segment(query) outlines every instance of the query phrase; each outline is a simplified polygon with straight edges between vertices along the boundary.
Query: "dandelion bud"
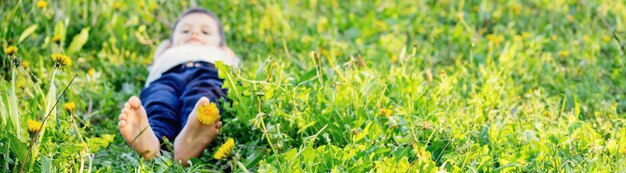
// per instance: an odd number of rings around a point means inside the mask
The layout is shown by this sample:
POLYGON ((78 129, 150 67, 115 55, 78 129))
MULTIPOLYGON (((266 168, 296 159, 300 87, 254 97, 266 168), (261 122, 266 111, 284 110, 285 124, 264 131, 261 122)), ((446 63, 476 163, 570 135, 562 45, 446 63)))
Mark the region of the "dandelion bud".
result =
POLYGON ((606 43, 609 43, 611 41, 611 37, 609 35, 605 35, 602 37, 602 41, 606 43))
POLYGON ((55 35, 52 40, 53 42, 58 44, 59 42, 60 44, 61 38, 59 35, 55 35))
POLYGON ((90 68, 88 71, 88 75, 91 77, 93 77, 95 74, 95 69, 94 68, 90 68))
POLYGON ((379 115, 382 115, 387 117, 392 115, 393 114, 393 110, 388 108, 386 108, 381 110, 380 109, 379 115))
POLYGON ((564 57, 565 57, 569 56, 569 52, 567 50, 563 50, 559 52, 559 56, 564 57))
POLYGON ((18 50, 19 49, 15 46, 11 46, 7 47, 5 50, 4 48, 4 53, 7 55, 11 56, 15 54, 18 50))
POLYGON ((29 66, 29 62, 27 61, 22 61, 21 64, 21 66, 25 67, 23 68, 28 68, 29 66))
POLYGON ((76 106, 74 102, 68 102, 70 103, 65 103, 63 106, 63 107, 67 112, 72 113, 76 110, 76 106))
POLYGON ((36 4, 37 8, 43 9, 43 8, 47 7, 48 3, 45 1, 38 1, 36 4))

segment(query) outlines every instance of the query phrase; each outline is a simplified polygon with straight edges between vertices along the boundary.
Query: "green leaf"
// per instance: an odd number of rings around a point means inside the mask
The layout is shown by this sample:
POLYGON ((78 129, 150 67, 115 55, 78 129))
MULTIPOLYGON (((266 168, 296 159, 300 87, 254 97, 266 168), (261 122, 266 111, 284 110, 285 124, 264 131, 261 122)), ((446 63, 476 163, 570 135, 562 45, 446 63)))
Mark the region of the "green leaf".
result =
POLYGON ((391 149, 384 147, 381 147, 374 149, 374 153, 376 153, 378 155, 383 155, 390 151, 391 151, 391 149))
POLYGON ((60 42, 63 43, 64 43, 66 34, 66 30, 67 30, 64 23, 61 21, 60 21, 55 25, 54 34, 55 36, 59 36, 61 38, 60 42))
POLYGON ((6 120, 7 114, 8 114, 6 109, 8 106, 4 104, 4 96, 3 98, 1 94, 0 97, 0 112, 1 122, 2 120, 0 128, 4 128, 6 127, 6 123, 7 119, 6 120))
POLYGON ((13 125, 13 127, 15 127, 16 134, 19 139, 22 140, 23 138, 21 134, 22 129, 21 129, 20 125, 18 109, 18 103, 16 93, 16 74, 15 70, 13 70, 12 75, 12 84, 10 90, 8 94, 8 98, 7 103, 8 101, 9 114, 11 118, 13 125))
MULTIPOLYGON (((46 115, 49 111, 50 113, 49 117, 50 116, 45 123, 45 124, 41 130, 39 139, 43 138, 43 136, 45 133, 45 129, 49 126, 53 128, 56 123, 56 107, 52 108, 56 102, 56 84, 55 86, 53 82, 50 86, 50 87, 46 96, 46 109, 45 113, 46 115)), ((54 82, 54 80, 51 81, 54 82)))
POLYGON ((215 63, 215 66, 218 70, 218 77, 221 79, 226 79, 228 76, 227 75, 230 68, 222 62, 220 61, 219 61, 215 63))
POLYGON ((4 169, 1 171, 8 172, 9 172, 9 162, 13 162, 13 158, 12 160, 9 156, 10 150, 10 143, 8 143, 6 142, 10 139, 4 137, 7 132, 8 131, 3 131, 0 133, 3 137, 0 138, 0 142, 2 145, 0 148, 1 150, 2 148, 2 153, 4 157, 4 163, 5 164, 1 165, 4 169))
POLYGON ((580 102, 577 96, 575 95, 573 95, 574 99, 574 104, 575 116, 579 116, 581 112, 580 107, 579 101, 580 102))
MULTIPOLYGON (((113 140, 115 136, 116 135, 106 134, 105 134, 101 136, 103 137, 93 137, 89 138, 86 140, 88 144, 89 148, 89 152, 96 152, 100 150, 102 148, 106 148, 113 140)), ((82 150, 82 148, 79 148, 79 150, 82 150)))
POLYGON ((17 157, 20 161, 24 160, 27 153, 27 144, 21 141, 18 137, 13 134, 10 133, 6 133, 8 138, 9 138, 10 151, 12 151, 17 157))
POLYGON ((42 156, 41 159, 41 172, 44 173, 51 173, 52 167, 51 159, 46 156, 42 156))
POLYGON ((18 42, 19 43, 20 43, 27 37, 33 33, 38 27, 38 25, 36 24, 34 25, 33 25, 29 27, 25 30, 24 31, 20 36, 18 42))
POLYGON ((368 135, 371 124, 372 125, 371 121, 370 123, 366 125, 366 126, 362 132, 360 132, 354 136, 353 141, 353 142, 357 142, 364 138, 367 134, 368 135))
POLYGON ((298 82, 299 83, 306 82, 304 81, 310 80, 317 76, 317 72, 316 69, 311 69, 313 70, 310 70, 303 75, 298 82))
POLYGON ((109 143, 113 141, 116 135, 114 134, 103 134, 101 138, 107 143, 109 143))
POLYGON ((244 160, 244 163, 246 167, 252 167, 258 163, 264 156, 262 153, 263 153, 263 150, 259 149, 255 149, 255 151, 250 153, 244 160))
POLYGON ((377 124, 372 124, 371 128, 370 126, 368 137, 373 140, 373 139, 377 139, 383 132, 383 129, 377 124))
POLYGON ((79 34, 75 36, 74 37, 67 50, 67 52, 70 54, 79 51, 82 47, 87 41, 88 40, 90 27, 85 27, 87 28, 83 28, 79 34))
POLYGON ((285 159, 288 160, 295 159, 295 156, 297 156, 297 152, 295 148, 292 148, 291 150, 285 153, 285 159))
POLYGON ((305 162, 311 162, 316 158, 317 154, 317 152, 310 146, 309 146, 305 148, 301 153, 305 162))

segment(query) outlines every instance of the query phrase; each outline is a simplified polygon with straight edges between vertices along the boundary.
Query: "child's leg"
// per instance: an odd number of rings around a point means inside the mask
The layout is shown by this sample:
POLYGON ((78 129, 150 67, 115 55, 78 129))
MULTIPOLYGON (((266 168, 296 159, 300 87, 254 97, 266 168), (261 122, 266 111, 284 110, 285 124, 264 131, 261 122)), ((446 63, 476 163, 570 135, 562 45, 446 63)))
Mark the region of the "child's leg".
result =
POLYGON ((162 142, 160 138, 164 136, 173 140, 180 130, 180 120, 178 114, 180 106, 178 99, 184 80, 182 75, 172 72, 164 75, 160 78, 149 85, 147 88, 143 89, 140 96, 141 100, 134 96, 129 99, 120 115, 120 120, 119 124, 122 135, 128 144, 132 146, 134 150, 146 159, 149 159, 156 155, 160 155, 159 147, 162 142))
POLYGON ((181 107, 178 99, 183 88, 185 78, 184 73, 172 72, 163 75, 141 91, 140 98, 146 110, 147 116, 154 133, 161 143, 165 137, 172 142, 181 130, 181 121, 179 113, 181 107))
POLYGON ((185 165, 189 158, 195 157, 199 156, 202 152, 213 140, 221 127, 221 121, 211 125, 205 125, 199 122, 197 118, 197 114, 195 110, 198 105, 205 104, 212 102, 217 103, 217 100, 225 95, 225 91, 221 89, 222 81, 218 77, 216 68, 201 67, 189 71, 192 73, 191 78, 192 77, 186 85, 180 99, 182 106, 180 114, 184 128, 174 142, 174 157, 175 161, 181 161, 185 165))
POLYGON ((150 159, 155 156, 159 156, 160 154, 159 148, 160 143, 150 126, 145 109, 141 104, 141 101, 136 96, 132 96, 125 104, 119 116, 119 125, 120 131, 122 135, 128 144, 140 155, 146 159, 150 159))
MULTIPOLYGON (((186 125, 189 114, 193 111, 194 107, 198 101, 202 97, 207 97, 209 101, 215 103, 219 106, 219 99, 225 99, 226 94, 226 90, 222 88, 223 80, 219 79, 217 69, 211 65, 211 67, 201 67, 192 72, 193 79, 188 80, 179 99, 181 103, 180 116, 182 126, 186 125)), ((221 106, 220 109, 221 112, 221 106)))

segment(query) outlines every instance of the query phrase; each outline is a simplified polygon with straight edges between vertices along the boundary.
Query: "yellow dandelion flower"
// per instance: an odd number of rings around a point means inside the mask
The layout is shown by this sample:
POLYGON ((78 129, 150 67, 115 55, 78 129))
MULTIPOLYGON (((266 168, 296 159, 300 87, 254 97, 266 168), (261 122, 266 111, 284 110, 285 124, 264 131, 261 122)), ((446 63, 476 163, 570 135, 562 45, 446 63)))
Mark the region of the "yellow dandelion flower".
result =
POLYGON ((522 35, 523 38, 529 38, 531 35, 531 33, 529 32, 523 32, 522 35))
POLYGON ((18 80, 17 85, 16 84, 17 88, 24 88, 24 87, 26 83, 24 80, 18 80))
POLYGON ((549 117, 551 117, 552 114, 549 112, 544 112, 544 116, 549 117))
POLYGON ((574 17, 571 15, 567 15, 567 20, 571 22, 572 21, 574 20, 574 17))
POLYGON ((490 35, 487 35, 487 39, 490 41, 496 40, 495 39, 496 36, 492 34, 488 34, 490 35))
POLYGON ((602 38, 603 42, 607 43, 611 41, 611 37, 608 35, 604 35, 602 38))
POLYGON ((585 34, 584 36, 583 34, 582 40, 585 44, 586 43, 590 41, 591 40, 590 36, 589 36, 585 34))
POLYGON ((23 68, 28 68, 29 66, 29 62, 27 61, 23 61, 21 64, 21 66, 25 67, 23 68))
POLYGON ((492 42, 497 45, 498 44, 504 41, 504 36, 500 35, 489 34, 488 36, 487 34, 487 39, 491 42, 492 42))
POLYGON ((92 77, 95 75, 95 69, 94 68, 90 68, 88 71, 88 75, 92 77))
POLYGON ((513 4, 515 5, 512 5, 511 9, 513 13, 513 14, 517 15, 521 14, 523 6, 522 8, 522 6, 518 4, 513 4))
POLYGON ((483 34, 487 32, 488 31, 484 28, 480 28, 482 29, 479 29, 478 33, 479 31, 479 35, 485 35, 483 34))
POLYGON ((47 7, 48 3, 45 1, 38 1, 36 4, 37 7, 39 8, 43 8, 47 7))
POLYGON ((123 5, 119 2, 115 2, 113 5, 113 8, 118 9, 120 9, 122 6, 123 5))
POLYGON ((390 59, 391 63, 393 63, 397 62, 398 58, 396 55, 393 55, 390 59))
MULTIPOLYGON (((325 31, 323 30, 326 29, 328 25, 328 19, 322 17, 318 25, 317 30, 319 32, 325 31)), ((375 20, 374 23, 375 28, 379 28, 381 30, 386 30, 388 25, 387 24, 387 23, 381 20, 375 20)))
POLYGON ((460 12, 459 11, 456 15, 457 20, 462 20, 464 17, 464 13, 460 12))
POLYGON ((76 110, 76 106, 74 102, 68 102, 70 103, 65 103, 63 106, 64 109, 68 112, 72 113, 76 110))
POLYGON ((30 132, 35 133, 39 131, 41 126, 42 126, 42 122, 37 121, 33 120, 28 120, 27 123, 27 130, 30 132))
POLYGON ((206 103, 202 105, 200 105, 197 109, 197 117, 200 122, 205 125, 211 125, 218 121, 219 115, 219 109, 218 109, 216 104, 212 102, 208 103, 206 103))
POLYGON ((563 50, 559 52, 559 56, 564 57, 565 57, 569 56, 569 52, 567 50, 563 50))
POLYGON ((58 66, 68 66, 72 64, 72 62, 69 56, 60 53, 56 53, 50 56, 57 65, 58 66))
POLYGON ((418 30, 417 30, 419 34, 423 34, 425 32, 425 28, 423 27, 419 27, 418 30))
POLYGON ((217 151, 215 152, 214 157, 214 158, 219 160, 227 157, 231 154, 234 147, 234 140, 233 138, 229 138, 223 145, 219 147, 217 151))
POLYGON ((4 52, 5 54, 10 56, 15 54, 18 50, 19 49, 15 46, 10 46, 6 48, 5 47, 4 52))
POLYGON ((60 35, 55 35, 52 40, 54 42, 58 44, 59 42, 60 44, 61 39, 60 35))
POLYGON ((557 36, 553 34, 552 36, 551 34, 551 37, 552 41, 556 41, 558 37, 557 36))
POLYGON ((388 108, 384 108, 386 109, 383 109, 379 111, 379 115, 382 115, 387 117, 392 115, 393 114, 393 110, 388 108))

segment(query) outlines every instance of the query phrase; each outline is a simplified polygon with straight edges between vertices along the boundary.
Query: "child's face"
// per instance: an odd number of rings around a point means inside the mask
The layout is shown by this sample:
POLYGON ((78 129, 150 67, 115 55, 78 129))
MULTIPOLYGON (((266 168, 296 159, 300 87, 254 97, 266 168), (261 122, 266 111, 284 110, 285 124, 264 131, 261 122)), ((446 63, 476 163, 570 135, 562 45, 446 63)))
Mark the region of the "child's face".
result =
POLYGON ((206 14, 200 13, 193 13, 185 16, 181 19, 175 28, 173 39, 173 46, 178 46, 186 44, 200 45, 213 46, 219 46, 221 40, 217 23, 213 18, 206 14))

